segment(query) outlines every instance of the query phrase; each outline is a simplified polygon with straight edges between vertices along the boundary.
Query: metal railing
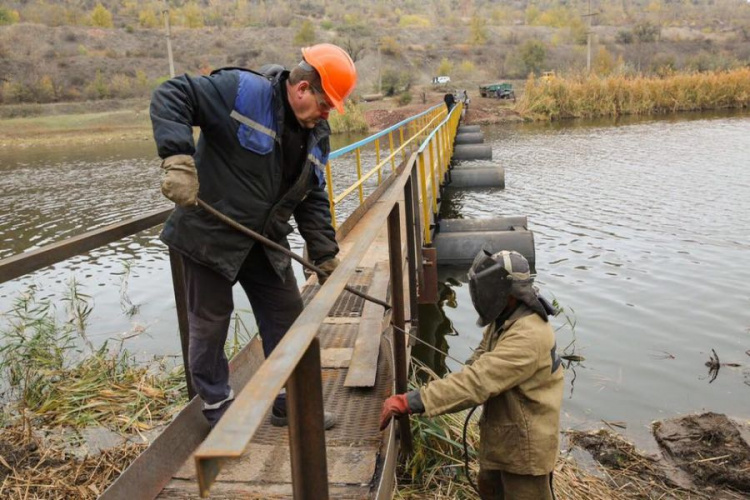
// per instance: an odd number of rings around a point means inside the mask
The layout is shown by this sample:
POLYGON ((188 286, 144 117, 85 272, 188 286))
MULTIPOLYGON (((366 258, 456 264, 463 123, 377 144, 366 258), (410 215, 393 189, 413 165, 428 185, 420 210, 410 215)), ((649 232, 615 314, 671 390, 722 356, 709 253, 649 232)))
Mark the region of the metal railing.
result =
MULTIPOLYGON (((263 363, 222 419, 195 454, 201 493, 205 495, 226 459, 240 457, 281 388, 286 385, 287 393, 294 496, 298 498, 328 499, 327 467, 323 423, 323 408, 319 342, 315 337, 320 326, 383 225, 387 222, 391 279, 392 321, 395 330, 405 331, 400 199, 404 200, 406 226, 410 309, 416 312, 417 255, 422 243, 430 243, 432 217, 437 213, 439 189, 448 167, 461 110, 460 102, 448 115, 441 104, 364 140, 333 152, 330 157, 334 159, 353 151, 358 159, 358 181, 335 196, 329 162, 326 172, 333 216, 336 204, 356 190, 360 192, 360 205, 364 202, 363 183, 377 173, 378 184, 382 183, 378 203, 370 205, 357 224, 359 235, 347 256, 295 322, 274 351, 263 363), (376 166, 362 175, 360 148, 373 142, 376 150, 376 166), (383 158, 380 153, 380 138, 389 137, 389 154, 383 158), (392 171, 387 181, 382 176, 383 167, 390 162, 392 171), (393 145, 393 134, 398 133, 399 147, 393 145), (418 151, 407 158, 406 148, 418 151), (395 167, 398 154, 402 159, 399 168, 395 167)), ((0 261, 0 284, 163 223, 172 210, 165 208, 0 261)), ((184 283, 180 255, 170 250, 170 257, 181 342, 189 396, 194 397, 187 360, 189 338, 184 283)), ((406 340, 403 334, 394 332, 393 350, 397 393, 406 392, 406 340)), ((404 417, 400 427, 402 446, 410 447, 408 417, 404 417)))
POLYGON ((406 160, 407 151, 412 152, 419 147, 421 139, 430 133, 431 127, 442 117, 446 115, 446 107, 442 104, 434 106, 423 112, 402 121, 360 141, 339 149, 331 153, 326 168, 326 177, 333 227, 338 228, 337 206, 356 190, 358 193, 360 205, 364 203, 364 186, 367 181, 377 174, 377 185, 381 185, 385 168, 389 163, 391 167, 390 174, 394 172, 397 165, 406 160), (335 193, 334 182, 331 165, 331 161, 341 158, 352 153, 355 155, 357 180, 338 194, 335 193), (375 151, 375 165, 363 174, 362 152, 365 147, 373 144, 375 151), (381 147, 381 139, 386 137, 388 142, 388 154, 382 158, 381 147), (394 135, 398 136, 398 147, 394 143, 394 135), (397 160, 400 155, 401 159, 397 160))

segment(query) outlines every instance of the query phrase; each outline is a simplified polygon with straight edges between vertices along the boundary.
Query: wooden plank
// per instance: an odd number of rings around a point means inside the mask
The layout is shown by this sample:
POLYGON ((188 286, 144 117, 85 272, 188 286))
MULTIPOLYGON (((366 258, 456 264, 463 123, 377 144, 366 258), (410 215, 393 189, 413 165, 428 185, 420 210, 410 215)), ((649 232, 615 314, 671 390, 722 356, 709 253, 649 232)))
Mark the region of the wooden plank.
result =
POLYGON ((323 322, 323 324, 356 324, 360 322, 360 317, 327 317, 323 322))
MULTIPOLYGON (((345 387, 372 387, 375 383, 382 330, 383 330, 383 318, 385 310, 382 306, 370 302, 366 302, 363 309, 358 332, 346 380, 345 387)), ((380 262, 376 263, 371 284, 367 293, 379 299, 386 300, 390 276, 387 262, 380 262)))
POLYGON ((351 361, 353 349, 351 348, 327 348, 321 350, 321 368, 345 368, 349 366, 351 361))

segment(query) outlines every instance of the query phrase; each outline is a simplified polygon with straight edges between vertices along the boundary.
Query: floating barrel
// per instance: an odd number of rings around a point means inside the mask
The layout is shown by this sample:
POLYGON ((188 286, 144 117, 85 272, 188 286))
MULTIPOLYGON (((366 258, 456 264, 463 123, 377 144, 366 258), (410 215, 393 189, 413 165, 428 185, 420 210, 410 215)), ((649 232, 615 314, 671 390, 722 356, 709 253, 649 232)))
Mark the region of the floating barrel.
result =
POLYGON ((454 141, 456 145, 463 144, 482 144, 484 141, 483 134, 480 132, 476 133, 466 133, 460 134, 456 136, 454 141))
POLYGON ((440 219, 439 224, 440 232, 466 232, 489 231, 527 230, 528 226, 528 220, 526 216, 509 216, 507 217, 484 218, 476 219, 440 219))
POLYGON ((504 168, 500 166, 496 167, 478 167, 454 169, 450 171, 450 182, 447 187, 456 188, 498 188, 505 189, 504 172, 504 168))
POLYGON ((492 146, 481 144, 455 144, 453 155, 453 160, 459 161, 466 160, 488 160, 492 159, 492 146))
POLYGON ((458 134, 469 133, 476 133, 481 131, 481 129, 479 125, 460 125, 457 132, 458 134))
POLYGON ((434 244, 437 252, 437 260, 439 265, 456 266, 466 266, 471 264, 478 253, 483 248, 490 252, 495 253, 503 250, 516 251, 520 253, 528 260, 531 271, 535 273, 535 256, 533 232, 526 230, 500 231, 471 231, 449 232, 442 230, 435 236, 434 244))

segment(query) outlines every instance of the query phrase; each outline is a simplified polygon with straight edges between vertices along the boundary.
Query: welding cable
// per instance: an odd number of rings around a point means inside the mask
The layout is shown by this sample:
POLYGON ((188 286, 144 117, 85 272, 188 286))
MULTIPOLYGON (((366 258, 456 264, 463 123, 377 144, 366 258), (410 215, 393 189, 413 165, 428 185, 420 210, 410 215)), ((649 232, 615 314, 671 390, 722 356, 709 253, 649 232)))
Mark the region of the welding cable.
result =
MULTIPOLYGON (((218 219, 249 237, 266 246, 282 253, 297 261, 303 266, 309 269, 319 275, 328 276, 328 273, 279 244, 246 227, 220 212, 199 198, 198 197, 197 203, 200 207, 207 211, 218 219)), ((382 306, 387 310, 391 310, 391 305, 384 301, 378 299, 362 292, 348 285, 345 285, 345 290, 366 300, 382 306)))
MULTIPOLYGON (((477 494, 479 494, 479 490, 470 474, 469 463, 469 454, 467 440, 467 431, 470 419, 478 406, 473 406, 469 412, 464 422, 462 435, 464 455, 464 461, 465 475, 468 481, 477 494)), ((454 357, 412 334, 396 326, 391 321, 391 327, 395 330, 407 335, 433 350, 458 363, 462 366, 466 365, 454 357)), ((394 367, 394 374, 395 372, 395 365, 394 367)))

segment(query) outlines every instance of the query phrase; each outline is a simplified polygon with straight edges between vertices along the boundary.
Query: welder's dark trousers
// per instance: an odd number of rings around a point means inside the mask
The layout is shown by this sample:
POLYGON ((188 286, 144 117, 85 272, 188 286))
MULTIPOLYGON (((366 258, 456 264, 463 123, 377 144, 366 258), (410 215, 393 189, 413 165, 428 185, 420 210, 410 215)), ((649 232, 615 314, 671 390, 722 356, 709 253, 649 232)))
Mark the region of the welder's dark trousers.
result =
MULTIPOLYGON (((227 408, 234 396, 229 385, 229 368, 224 349, 231 317, 234 307, 232 292, 233 283, 214 271, 183 257, 187 296, 189 328, 189 365, 195 390, 203 401, 203 412, 212 427, 227 408)), ((265 356, 268 357, 303 309, 303 304, 292 269, 288 269, 284 281, 276 274, 260 245, 255 245, 244 262, 237 279, 247 295, 257 322, 265 356)), ((280 395, 274 405, 285 407, 284 395, 280 395)))

